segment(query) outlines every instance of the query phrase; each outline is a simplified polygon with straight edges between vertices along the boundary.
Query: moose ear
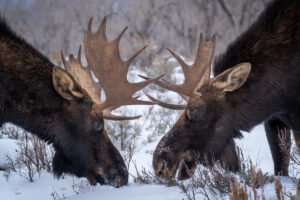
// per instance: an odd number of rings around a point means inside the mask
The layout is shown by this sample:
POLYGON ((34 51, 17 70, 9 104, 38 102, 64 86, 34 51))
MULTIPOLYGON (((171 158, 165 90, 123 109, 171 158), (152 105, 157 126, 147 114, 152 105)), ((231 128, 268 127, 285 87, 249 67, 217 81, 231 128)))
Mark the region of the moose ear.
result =
POLYGON ((52 72, 53 80, 53 84, 56 91, 64 98, 68 100, 70 100, 79 99, 84 97, 84 94, 82 93, 74 80, 68 72, 60 68, 55 66, 53 69, 53 74, 52 72))
POLYGON ((241 63, 229 69, 218 75, 214 78, 213 83, 212 83, 215 88, 223 90, 225 92, 230 92, 234 91, 242 86, 246 81, 251 70, 251 64, 249 63, 241 63))

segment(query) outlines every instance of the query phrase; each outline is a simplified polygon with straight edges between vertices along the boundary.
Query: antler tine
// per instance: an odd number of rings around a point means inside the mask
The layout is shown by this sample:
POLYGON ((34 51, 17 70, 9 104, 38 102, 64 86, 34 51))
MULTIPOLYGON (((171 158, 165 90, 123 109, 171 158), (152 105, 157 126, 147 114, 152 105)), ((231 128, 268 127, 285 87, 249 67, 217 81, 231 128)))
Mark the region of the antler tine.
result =
MULTIPOLYGON (((186 93, 183 89, 182 91, 181 85, 174 85, 164 79, 161 80, 159 80, 155 82, 156 85, 160 85, 159 86, 171 91, 176 92, 185 100, 187 101, 188 100, 188 96, 186 96, 190 94, 186 93)), ((141 75, 137 75, 140 77, 146 80, 148 80, 151 78, 141 75)))
POLYGON ((163 102, 155 98, 148 94, 146 94, 146 96, 158 105, 168 109, 179 110, 184 110, 186 106, 187 105, 183 105, 171 104, 163 102))
POLYGON ((101 86, 95 82, 94 81, 91 76, 90 71, 89 69, 82 66, 81 59, 81 46, 80 46, 78 51, 78 55, 76 59, 73 54, 69 54, 69 59, 67 62, 66 60, 62 50, 61 51, 61 55, 64 65, 65 69, 70 73, 76 82, 82 89, 86 91, 93 101, 97 103, 101 103, 101 96, 100 98, 101 92, 101 86))
POLYGON ((211 40, 210 40, 206 42, 203 41, 203 37, 202 33, 200 33, 200 37, 195 61, 193 65, 192 66, 197 72, 198 70, 198 75, 202 78, 207 68, 210 67, 213 55, 214 54, 216 37, 215 34, 212 36, 211 40))
POLYGON ((81 66, 82 66, 81 57, 81 46, 80 44, 77 56, 78 61, 81 66))
POLYGON ((145 81, 136 83, 132 83, 133 88, 132 90, 133 94, 132 95, 139 90, 140 90, 150 84, 153 83, 157 82, 160 78, 161 78, 166 74, 162 74, 157 77, 152 79, 149 79, 145 81))
POLYGON ((66 62, 65 57, 63 53, 63 49, 61 47, 60 52, 61 56, 64 67, 66 67, 66 66, 67 60, 66 62))
MULTIPOLYGON (((185 97, 186 96, 190 97, 190 92, 184 89, 186 88, 182 87, 183 85, 184 84, 176 85, 172 84, 169 82, 165 80, 159 81, 161 80, 159 80, 154 83, 158 85, 159 85, 159 86, 171 91, 179 93, 180 95, 185 97)), ((140 75, 138 75, 142 78, 148 80, 146 79, 150 79, 151 78, 144 76, 140 75)))
POLYGON ((198 44, 198 48, 201 44, 201 43, 205 42, 203 40, 203 34, 204 33, 200 32, 198 44))
POLYGON ((100 26, 99 27, 97 31, 98 36, 99 35, 106 40, 107 40, 106 33, 106 24, 107 20, 106 16, 105 16, 102 21, 100 26))
POLYGON ((145 50, 143 49, 145 49, 149 46, 147 45, 146 45, 139 50, 132 56, 126 61, 128 67, 129 67, 133 60, 143 51, 145 50))
POLYGON ((92 24, 93 18, 92 16, 89 20, 88 24, 87 31, 90 32, 92 31, 92 24))
POLYGON ((125 120, 133 120, 137 119, 141 117, 141 115, 129 117, 125 116, 117 116, 112 114, 111 112, 112 110, 108 111, 104 111, 103 114, 103 118, 110 120, 122 121, 125 120))
POLYGON ((136 117, 112 117, 111 111, 123 105, 133 105, 137 104, 148 105, 153 105, 153 102, 142 101, 132 97, 135 93, 150 84, 159 80, 163 75, 153 79, 137 83, 129 83, 127 79, 127 75, 130 64, 147 46, 144 47, 127 60, 125 61, 121 58, 119 50, 119 42, 127 29, 126 26, 115 39, 111 41, 107 40, 106 33, 106 18, 104 18, 100 27, 96 33, 91 32, 92 20, 90 20, 87 30, 84 35, 84 52, 88 65, 92 70, 95 76, 96 76, 106 95, 106 100, 93 106, 95 112, 100 114, 103 113, 103 117, 109 119, 115 118, 130 119, 136 119, 136 117))
POLYGON ((181 56, 179 56, 170 49, 168 47, 167 49, 171 54, 178 62, 181 66, 183 71, 184 75, 189 71, 189 66, 179 57, 181 56))
POLYGON ((114 40, 114 43, 115 41, 116 45, 119 45, 119 43, 123 35, 126 31, 128 28, 128 26, 126 26, 121 32, 114 40))

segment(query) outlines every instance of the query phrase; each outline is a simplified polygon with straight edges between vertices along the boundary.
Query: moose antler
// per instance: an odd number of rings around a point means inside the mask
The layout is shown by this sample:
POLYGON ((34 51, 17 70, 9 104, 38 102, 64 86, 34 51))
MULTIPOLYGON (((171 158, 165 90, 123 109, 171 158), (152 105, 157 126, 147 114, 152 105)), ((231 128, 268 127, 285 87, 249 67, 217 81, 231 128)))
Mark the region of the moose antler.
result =
MULTIPOLYGON (((215 44, 216 38, 214 34, 212 39, 206 42, 202 41, 204 40, 201 32, 200 35, 195 61, 192 66, 190 66, 184 62, 181 58, 170 49, 168 47, 168 50, 177 61, 178 61, 182 68, 184 75, 185 79, 183 84, 177 85, 173 85, 167 81, 163 79, 162 81, 159 80, 154 83, 166 89, 179 93, 186 101, 192 95, 194 91, 202 85, 205 81, 209 79, 210 75, 210 71, 211 67, 210 67, 214 52, 215 48, 215 44)), ((147 95, 151 100, 155 102, 159 105, 166 108, 170 109, 181 110, 185 108, 185 105, 178 105, 165 103, 149 95, 147 95)), ((151 80, 147 77, 143 76, 139 76, 147 80, 151 80)))
POLYGON ((77 58, 75 58, 73 54, 69 54, 69 59, 67 62, 66 60, 62 50, 61 51, 61 57, 65 68, 72 76, 78 85, 84 90, 88 93, 91 98, 96 104, 100 104, 101 102, 101 86, 92 79, 91 74, 91 70, 88 66, 84 68, 81 62, 81 47, 80 45, 78 52, 77 58))
POLYGON ((88 65, 86 68, 82 66, 80 59, 80 49, 76 60, 72 54, 68 62, 63 59, 66 68, 71 74, 79 85, 87 92, 94 102, 93 107, 94 113, 102 115, 104 119, 119 120, 127 120, 139 118, 141 116, 126 117, 113 115, 111 112, 121 106, 126 105, 154 105, 155 102, 144 101, 136 99, 140 96, 132 97, 135 93, 150 84, 159 80, 164 74, 153 79, 149 79, 143 82, 135 83, 128 83, 127 76, 128 70, 131 63, 146 47, 146 46, 141 49, 129 59, 125 61, 121 58, 119 51, 119 43, 122 36, 128 28, 126 27, 114 40, 109 41, 106 36, 106 18, 105 16, 98 30, 94 33, 92 31, 92 17, 89 21, 87 31, 84 32, 84 52, 88 65), (101 89, 104 90, 106 97, 105 101, 101 101, 101 89), (95 83, 91 76, 91 70, 99 82, 95 83), (73 69, 67 69, 69 68, 75 68, 73 69))

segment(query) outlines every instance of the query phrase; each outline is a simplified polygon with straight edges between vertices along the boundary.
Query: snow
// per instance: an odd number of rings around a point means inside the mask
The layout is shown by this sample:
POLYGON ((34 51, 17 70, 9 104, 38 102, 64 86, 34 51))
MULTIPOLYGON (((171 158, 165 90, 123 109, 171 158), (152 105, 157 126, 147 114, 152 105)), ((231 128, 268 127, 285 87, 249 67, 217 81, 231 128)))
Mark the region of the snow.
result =
POLYGON ((150 185, 132 184, 128 184, 130 185, 118 189, 107 186, 103 186, 98 190, 92 193, 85 193, 68 198, 66 199, 78 200, 87 199, 92 200, 96 199, 117 200, 131 200, 135 199, 152 200, 157 199, 172 200, 176 200, 184 198, 184 195, 180 193, 180 189, 177 187, 169 187, 157 185, 150 185))
MULTIPOLYGON (((126 200, 143 199, 148 200, 152 199, 163 200, 177 200, 184 199, 185 195, 181 192, 180 188, 175 186, 171 187, 160 185, 150 184, 150 185, 134 183, 131 175, 127 186, 120 188, 116 188, 109 186, 102 186, 98 185, 94 187, 88 185, 87 180, 65 175, 64 179, 55 179, 51 173, 44 172, 39 178, 37 174, 33 183, 27 181, 27 180, 15 173, 12 172, 7 182, 0 172, 0 182, 1 200, 16 200, 20 199, 25 200, 41 200, 39 199, 50 200, 54 199, 65 198, 69 200, 91 200, 95 199, 114 200, 126 200)), ((237 140, 237 145, 241 147, 246 157, 248 156, 256 163, 260 166, 263 171, 273 175, 273 164, 263 126, 261 125, 253 129, 252 133, 244 133, 244 138, 240 140, 237 140)), ((152 154, 160 138, 159 138, 154 142, 142 145, 136 154, 135 154, 133 159, 136 163, 138 169, 144 168, 148 170, 152 171, 152 154)), ((13 153, 16 146, 15 142, 10 139, 5 138, 0 139, 1 157, 0 163, 4 163, 5 159, 2 152, 13 153)), ((281 181, 284 187, 293 194, 295 193, 295 186, 293 182, 290 178, 281 178, 281 181)), ((275 199, 274 183, 265 186, 264 192, 268 199, 275 199)), ((129 170, 130 174, 135 174, 135 170, 132 163, 129 170)))
POLYGON ((271 154, 263 125, 259 125, 252 130, 250 134, 245 132, 243 134, 244 138, 236 140, 237 145, 241 148, 246 157, 250 157, 253 162, 254 165, 260 166, 263 171, 264 172, 268 172, 269 174, 273 174, 274 172, 273 166, 273 162, 271 154))
POLYGON ((15 151, 17 148, 16 141, 11 139, 5 138, 1 139, 0 140, 0 168, 6 168, 6 164, 8 164, 4 161, 6 160, 6 156, 11 156, 9 157, 14 158, 15 156, 15 151))

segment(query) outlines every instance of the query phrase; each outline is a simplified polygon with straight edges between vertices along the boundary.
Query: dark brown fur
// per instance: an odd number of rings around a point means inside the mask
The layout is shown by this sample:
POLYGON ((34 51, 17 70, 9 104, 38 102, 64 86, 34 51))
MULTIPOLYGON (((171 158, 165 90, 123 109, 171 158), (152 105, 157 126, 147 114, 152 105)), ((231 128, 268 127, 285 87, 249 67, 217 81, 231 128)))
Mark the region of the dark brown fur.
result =
MULTIPOLYGON (((122 185, 127 184, 128 178, 128 172, 121 156, 108 137, 104 129, 104 123, 103 119, 95 116, 91 112, 92 103, 89 97, 68 101, 58 94, 54 88, 52 78, 53 64, 25 41, 16 35, 6 24, 2 18, 0 24, 0 125, 6 122, 11 122, 38 136, 45 141, 53 145, 56 151, 53 162, 53 172, 59 177, 64 172, 74 174, 80 177, 87 177, 93 185, 97 182, 103 184, 122 185)), ((76 90, 81 91, 77 85, 76 90)))
MULTIPOLYGON (((240 131, 249 131, 255 126, 264 122, 274 162, 274 174, 288 175, 288 160, 284 157, 284 153, 280 150, 278 138, 279 132, 284 129, 293 130, 298 148, 300 143, 300 36, 300 0, 274 0, 270 4, 253 25, 230 45, 225 53, 216 60, 214 70, 215 78, 207 82, 197 91, 197 95, 191 99, 185 112, 171 130, 160 142, 154 154, 153 164, 157 174, 162 174, 178 164, 178 160, 182 152, 194 150, 200 154, 209 153, 218 158, 224 152, 224 148, 235 138, 241 136, 240 131), (219 89, 214 83, 219 82, 228 78, 227 74, 221 74, 226 70, 242 62, 248 62, 252 65, 249 77, 241 87, 231 92, 225 92, 219 89), (163 166, 158 165, 163 162, 163 166)), ((286 138, 286 144, 291 143, 289 134, 286 138)))

